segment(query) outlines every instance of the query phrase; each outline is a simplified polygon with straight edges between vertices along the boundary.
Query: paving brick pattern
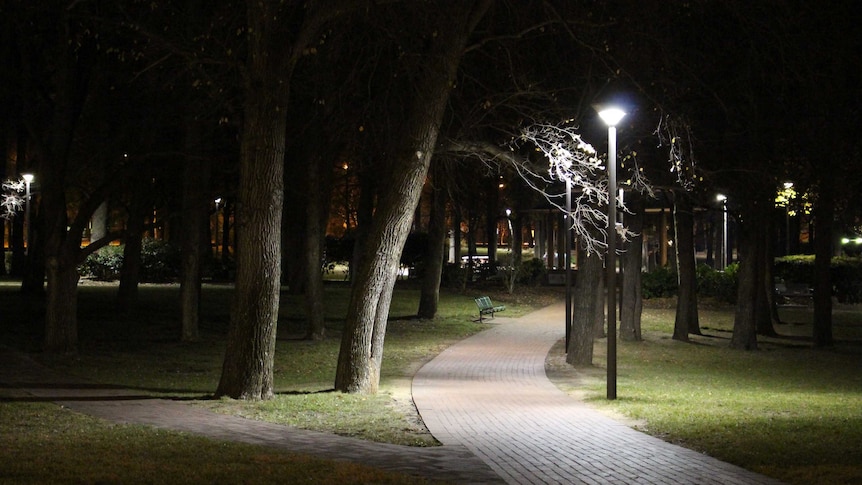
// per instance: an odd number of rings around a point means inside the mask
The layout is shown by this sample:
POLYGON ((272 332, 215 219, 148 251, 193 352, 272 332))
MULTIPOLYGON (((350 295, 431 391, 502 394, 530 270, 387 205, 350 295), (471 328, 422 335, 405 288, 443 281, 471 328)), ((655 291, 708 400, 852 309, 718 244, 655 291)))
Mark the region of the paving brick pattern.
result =
POLYGON ((432 448, 416 448, 376 443, 218 414, 181 400, 153 399, 130 390, 75 380, 52 373, 21 354, 0 345, 0 401, 54 401, 71 409, 115 422, 141 424, 203 435, 219 440, 246 442, 324 458, 353 461, 408 474, 460 484, 537 484, 541 483, 626 484, 770 484, 779 482, 640 433, 595 411, 559 391, 544 375, 544 360, 551 346, 562 337, 563 306, 556 305, 517 319, 497 318, 495 327, 452 346, 422 368, 413 381, 413 398, 428 428, 444 446, 432 448))
POLYGON ((493 328, 454 345, 420 369, 413 382, 413 397, 422 417, 432 434, 447 446, 463 445, 483 460, 510 484, 558 483, 618 484, 770 484, 779 482, 685 448, 666 443, 613 420, 559 391, 546 377, 543 364, 548 351, 564 334, 564 306, 556 305, 517 319, 498 318, 493 328))

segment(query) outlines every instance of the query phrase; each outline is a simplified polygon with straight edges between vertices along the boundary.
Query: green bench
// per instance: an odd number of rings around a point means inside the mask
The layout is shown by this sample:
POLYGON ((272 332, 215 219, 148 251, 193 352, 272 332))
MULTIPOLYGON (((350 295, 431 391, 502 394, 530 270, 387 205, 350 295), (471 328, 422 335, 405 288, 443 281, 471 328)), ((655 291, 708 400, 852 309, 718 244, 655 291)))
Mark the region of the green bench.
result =
POLYGON ((481 296, 483 297, 475 298, 475 302, 478 307, 479 311, 479 318, 474 321, 483 322, 484 315, 489 315, 494 318, 495 313, 503 311, 507 308, 503 305, 495 305, 491 302, 490 298, 486 296, 481 296))

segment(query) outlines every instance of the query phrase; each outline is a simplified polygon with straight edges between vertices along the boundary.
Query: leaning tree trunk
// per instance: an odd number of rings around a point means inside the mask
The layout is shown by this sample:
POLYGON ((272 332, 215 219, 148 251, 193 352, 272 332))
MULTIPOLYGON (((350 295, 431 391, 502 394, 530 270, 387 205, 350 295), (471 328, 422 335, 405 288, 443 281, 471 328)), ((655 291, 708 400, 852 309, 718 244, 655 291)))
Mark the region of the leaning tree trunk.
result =
POLYGON ((338 362, 335 385, 336 390, 355 393, 376 393, 379 383, 387 318, 401 253, 411 226, 412 219, 427 173, 441 123, 467 40, 475 25, 490 5, 491 0, 482 0, 475 2, 452 2, 444 15, 438 13, 438 35, 428 39, 429 48, 424 71, 416 76, 413 103, 408 109, 402 138, 404 145, 397 150, 388 187, 393 189, 383 194, 375 214, 363 259, 357 271, 348 309, 338 362))
POLYGON ((685 194, 677 192, 674 198, 674 224, 675 236, 674 247, 676 252, 677 274, 679 286, 673 340, 688 341, 688 334, 700 335, 701 331, 699 326, 697 302, 697 292, 696 267, 694 249, 694 239, 693 210, 691 202, 685 194))
POLYGON ((586 255, 585 251, 580 253, 586 256, 578 258, 578 269, 573 290, 573 302, 572 325, 566 360, 571 365, 592 365, 593 355, 594 327, 597 303, 596 294, 602 292, 600 283, 603 270, 602 261, 597 253, 586 255))
POLYGON ((622 258, 623 267, 622 288, 622 305, 620 311, 620 339, 626 341, 638 341, 642 339, 641 323, 642 305, 643 307, 641 277, 643 229, 644 212, 643 195, 633 190, 627 204, 633 215, 627 217, 628 227, 635 235, 628 243, 622 258))
POLYGON ((446 203, 445 190, 439 185, 443 182, 438 178, 431 181, 436 184, 432 192, 432 199, 429 228, 428 249, 422 280, 419 308, 417 313, 420 318, 430 319, 435 317, 438 307, 443 264, 445 259, 446 219, 445 215, 446 203))

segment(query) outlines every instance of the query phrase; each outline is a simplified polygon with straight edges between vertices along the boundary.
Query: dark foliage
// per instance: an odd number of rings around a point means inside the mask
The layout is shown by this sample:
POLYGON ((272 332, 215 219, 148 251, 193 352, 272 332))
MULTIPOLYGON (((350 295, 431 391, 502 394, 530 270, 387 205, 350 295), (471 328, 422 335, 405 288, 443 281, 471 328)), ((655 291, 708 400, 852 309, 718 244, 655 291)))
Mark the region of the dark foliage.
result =
MULTIPOLYGON (((862 258, 856 257, 837 257, 832 259, 831 266, 831 278, 833 285, 833 294, 839 303, 862 303, 862 258)), ((808 255, 794 255, 775 259, 775 276, 787 282, 802 284, 806 284, 813 287, 814 281, 814 256, 808 255)))
MULTIPOLYGON (((178 276, 180 264, 179 250, 167 242, 148 238, 143 240, 142 255, 141 282, 152 282, 157 283, 173 281, 178 276)), ((107 246, 92 254, 79 267, 79 272, 82 276, 98 280, 109 281, 118 279, 123 265, 123 257, 124 245, 117 246, 107 246)))

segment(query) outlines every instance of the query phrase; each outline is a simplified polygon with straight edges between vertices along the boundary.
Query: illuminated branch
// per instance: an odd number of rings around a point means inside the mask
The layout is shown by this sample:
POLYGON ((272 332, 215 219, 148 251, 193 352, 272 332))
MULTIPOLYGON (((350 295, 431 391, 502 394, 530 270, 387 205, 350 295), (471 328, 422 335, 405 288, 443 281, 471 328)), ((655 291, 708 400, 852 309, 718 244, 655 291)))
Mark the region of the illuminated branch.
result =
POLYGON ((23 210, 26 199, 18 194, 25 191, 26 183, 22 180, 14 181, 8 180, 2 183, 2 194, 0 194, 0 217, 7 220, 15 217, 16 212, 23 210))

